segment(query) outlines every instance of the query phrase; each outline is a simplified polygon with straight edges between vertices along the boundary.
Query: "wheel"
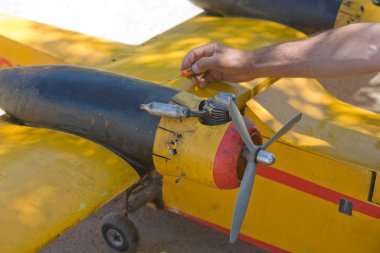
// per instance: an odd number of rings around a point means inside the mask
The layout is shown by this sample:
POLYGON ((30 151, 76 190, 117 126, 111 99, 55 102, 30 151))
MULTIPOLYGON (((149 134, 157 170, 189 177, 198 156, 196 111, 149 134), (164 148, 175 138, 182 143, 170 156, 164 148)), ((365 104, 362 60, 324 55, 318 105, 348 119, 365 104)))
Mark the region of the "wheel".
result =
POLYGON ((118 251, 131 253, 135 251, 138 245, 139 239, 138 231, 134 224, 126 217, 121 215, 114 214, 110 214, 103 219, 101 227, 101 231, 104 238, 108 245, 114 249, 118 250, 118 251))

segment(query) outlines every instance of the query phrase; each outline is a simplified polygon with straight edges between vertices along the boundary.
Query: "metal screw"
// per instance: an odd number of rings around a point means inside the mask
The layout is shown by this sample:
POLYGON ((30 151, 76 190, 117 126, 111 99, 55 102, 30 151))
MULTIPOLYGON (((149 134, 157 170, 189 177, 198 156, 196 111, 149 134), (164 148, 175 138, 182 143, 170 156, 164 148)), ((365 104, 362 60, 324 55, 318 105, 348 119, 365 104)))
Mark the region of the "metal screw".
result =
POLYGON ((179 183, 180 180, 186 176, 187 175, 183 172, 182 171, 180 175, 177 179, 176 177, 175 183, 179 183))
POLYGON ((168 153, 171 155, 176 155, 177 154, 177 150, 175 149, 169 149, 168 153))

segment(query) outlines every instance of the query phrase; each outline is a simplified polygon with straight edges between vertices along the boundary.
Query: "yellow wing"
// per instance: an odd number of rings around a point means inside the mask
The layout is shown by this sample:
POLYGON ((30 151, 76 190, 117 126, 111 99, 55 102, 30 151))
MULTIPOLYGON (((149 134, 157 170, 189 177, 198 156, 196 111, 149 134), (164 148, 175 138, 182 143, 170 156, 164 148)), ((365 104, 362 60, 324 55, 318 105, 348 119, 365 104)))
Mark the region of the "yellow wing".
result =
MULTIPOLYGON (((65 133, 45 129, 20 126, 6 122, 3 118, 0 122, 0 203, 2 208, 0 218, 0 252, 34 252, 86 217, 137 181, 139 177, 133 168, 119 157, 107 149, 85 139, 65 133)), ((111 56, 123 50, 128 46, 115 43, 25 20, 4 15, 0 15, 0 34, 8 37, 0 36, 0 69, 12 66, 20 66, 54 64, 92 65, 107 62, 111 56)))
POLYGON ((130 165, 107 149, 82 138, 60 132, 45 129, 20 126, 2 121, 0 123, 0 199, 1 210, 0 221, 0 252, 33 252, 40 248, 86 217, 137 181, 139 177, 130 165))

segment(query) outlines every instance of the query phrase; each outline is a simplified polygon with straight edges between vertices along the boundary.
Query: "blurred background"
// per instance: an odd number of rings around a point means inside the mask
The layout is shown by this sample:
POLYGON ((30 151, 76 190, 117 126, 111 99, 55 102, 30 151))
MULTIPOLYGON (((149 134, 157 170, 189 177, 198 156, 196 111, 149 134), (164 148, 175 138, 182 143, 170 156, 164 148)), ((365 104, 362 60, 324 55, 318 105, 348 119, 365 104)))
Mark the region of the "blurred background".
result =
POLYGON ((110 1, 104 0, 65 0, 61 1, 41 0, 0 0, 0 12, 37 21, 43 23, 78 32, 102 38, 116 41, 128 44, 138 45, 153 37, 202 12, 202 10, 186 0, 161 0, 157 1, 153 0, 114 0, 110 1))

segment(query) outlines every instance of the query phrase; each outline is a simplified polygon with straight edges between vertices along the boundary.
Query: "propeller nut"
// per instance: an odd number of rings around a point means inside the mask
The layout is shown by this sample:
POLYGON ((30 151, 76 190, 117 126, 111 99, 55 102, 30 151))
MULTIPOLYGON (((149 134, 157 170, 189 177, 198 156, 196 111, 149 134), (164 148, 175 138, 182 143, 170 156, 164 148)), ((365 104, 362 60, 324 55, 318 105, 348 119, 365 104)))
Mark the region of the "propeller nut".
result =
POLYGON ((260 163, 268 165, 270 165, 274 164, 275 160, 275 155, 271 153, 264 150, 261 150, 257 153, 256 160, 259 164, 260 163))

